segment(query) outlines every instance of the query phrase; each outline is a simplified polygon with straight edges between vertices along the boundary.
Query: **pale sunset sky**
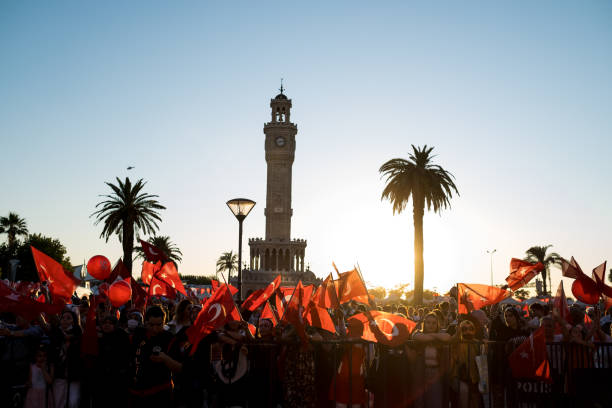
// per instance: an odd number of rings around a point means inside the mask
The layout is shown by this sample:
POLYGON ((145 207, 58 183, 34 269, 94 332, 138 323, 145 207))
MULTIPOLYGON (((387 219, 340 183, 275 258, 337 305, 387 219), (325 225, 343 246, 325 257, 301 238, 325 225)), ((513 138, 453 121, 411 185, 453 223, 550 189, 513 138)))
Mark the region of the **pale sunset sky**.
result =
MULTIPOLYGON (((147 192, 159 195, 159 201, 166 206, 159 234, 168 236, 184 252, 180 273, 211 275, 220 253, 237 249, 238 223, 224 203, 234 197, 248 197, 258 203, 244 223, 244 259, 248 261, 248 237, 264 237, 266 181, 263 124, 270 120, 269 101, 277 94, 281 76, 293 105, 291 118, 298 126, 296 158, 293 166, 292 237, 308 239, 306 263, 321 278, 330 271, 332 260, 345 271, 358 262, 368 283, 374 286, 414 281, 412 209, 394 217, 390 203, 379 200, 384 184, 377 170, 388 158, 407 157, 411 144, 435 146, 436 162, 454 174, 461 195, 452 199, 452 209, 425 216, 425 287, 445 292, 455 282, 490 283, 488 249, 497 249, 493 261, 495 283, 502 283, 511 257, 522 257, 529 246, 551 244, 563 257, 575 256, 587 272, 612 255, 612 141, 612 1, 419 2, 241 2, 159 1, 51 2, 0 1, 0 147, 0 216, 13 210, 26 219, 30 230, 62 240, 74 265, 99 253, 114 261, 122 255, 118 239, 102 240, 90 214, 115 177, 145 178, 147 192)), ((553 269, 553 288, 561 273, 553 269)))

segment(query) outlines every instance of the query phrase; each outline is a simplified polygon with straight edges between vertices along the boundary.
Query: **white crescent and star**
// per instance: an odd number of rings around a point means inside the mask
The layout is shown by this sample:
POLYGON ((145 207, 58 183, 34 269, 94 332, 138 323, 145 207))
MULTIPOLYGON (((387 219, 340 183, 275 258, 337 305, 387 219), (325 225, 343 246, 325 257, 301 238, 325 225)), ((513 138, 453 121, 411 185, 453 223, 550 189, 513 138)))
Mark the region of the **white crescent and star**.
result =
POLYGON ((152 289, 153 295, 154 295, 158 294, 156 292, 156 288, 158 288, 159 287, 161 291, 161 285, 157 284, 156 283, 153 287, 153 291, 152 289))
POLYGON ((159 253, 157 253, 154 249, 149 247, 148 250, 149 251, 151 255, 159 255, 159 253))
POLYGON ((383 334, 387 336, 391 336, 391 338, 393 338, 399 335, 399 331, 396 325, 388 319, 386 318, 380 318, 375 321, 379 324, 378 325, 380 330, 383 334), (383 330, 382 330, 380 322, 387 322, 392 328, 391 333, 388 333, 383 330))
POLYGON ((347 280, 343 296, 348 296, 350 294, 351 290, 350 282, 347 280))
POLYGON ((213 321, 217 319, 221 313, 222 309, 222 306, 218 303, 214 303, 216 304, 211 305, 208 313, 210 314, 210 311, 215 310, 215 314, 213 318, 208 321, 213 321))

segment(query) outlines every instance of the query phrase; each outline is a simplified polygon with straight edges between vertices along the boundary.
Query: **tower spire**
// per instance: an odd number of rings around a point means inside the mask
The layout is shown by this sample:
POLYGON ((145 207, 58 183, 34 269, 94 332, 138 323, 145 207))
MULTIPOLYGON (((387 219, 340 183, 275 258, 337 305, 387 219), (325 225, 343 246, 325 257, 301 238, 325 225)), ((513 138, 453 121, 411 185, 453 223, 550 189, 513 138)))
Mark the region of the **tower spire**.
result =
POLYGON ((279 89, 280 90, 280 94, 282 95, 284 90, 283 83, 283 78, 281 78, 281 85, 279 89))

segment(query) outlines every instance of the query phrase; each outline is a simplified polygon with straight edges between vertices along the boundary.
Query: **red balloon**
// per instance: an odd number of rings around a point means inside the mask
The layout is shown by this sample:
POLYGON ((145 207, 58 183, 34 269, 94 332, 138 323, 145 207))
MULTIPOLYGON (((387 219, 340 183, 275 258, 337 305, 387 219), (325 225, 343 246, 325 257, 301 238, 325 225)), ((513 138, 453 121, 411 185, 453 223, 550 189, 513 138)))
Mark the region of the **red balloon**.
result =
POLYGON ((98 294, 103 297, 106 298, 108 297, 109 285, 109 284, 105 282, 98 286, 98 294))
POLYGON ((110 276, 111 272, 111 265, 109 260, 105 257, 101 255, 96 255, 89 260, 87 264, 87 272, 93 277, 98 280, 105 280, 110 276))
POLYGON ((593 305, 598 303, 600 295, 595 282, 588 278, 584 279, 579 278, 574 281, 571 288, 572 292, 577 299, 582 302, 586 304, 593 305))
POLYGON ((131 299, 132 293, 131 286, 127 282, 122 280, 118 280, 111 285, 109 291, 109 299, 111 303, 114 307, 119 307, 125 304, 127 301, 131 299))

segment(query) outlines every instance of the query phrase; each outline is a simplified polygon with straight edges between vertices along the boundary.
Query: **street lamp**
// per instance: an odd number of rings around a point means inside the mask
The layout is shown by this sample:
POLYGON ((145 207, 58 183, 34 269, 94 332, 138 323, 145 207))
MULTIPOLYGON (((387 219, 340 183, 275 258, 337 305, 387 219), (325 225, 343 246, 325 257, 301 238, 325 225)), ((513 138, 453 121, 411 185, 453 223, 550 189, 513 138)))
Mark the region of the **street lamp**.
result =
POLYGON ((241 287, 242 285, 242 257, 241 259, 242 251, 242 224, 244 220, 256 203, 249 199, 241 198, 238 198, 227 201, 227 205, 230 209, 239 222, 239 234, 238 257, 238 299, 242 299, 241 287))
POLYGON ((492 268, 493 262, 493 255, 496 251, 496 249, 492 249, 494 250, 486 250, 487 254, 490 254, 490 266, 491 282, 491 286, 494 286, 493 279, 493 266, 492 268))

